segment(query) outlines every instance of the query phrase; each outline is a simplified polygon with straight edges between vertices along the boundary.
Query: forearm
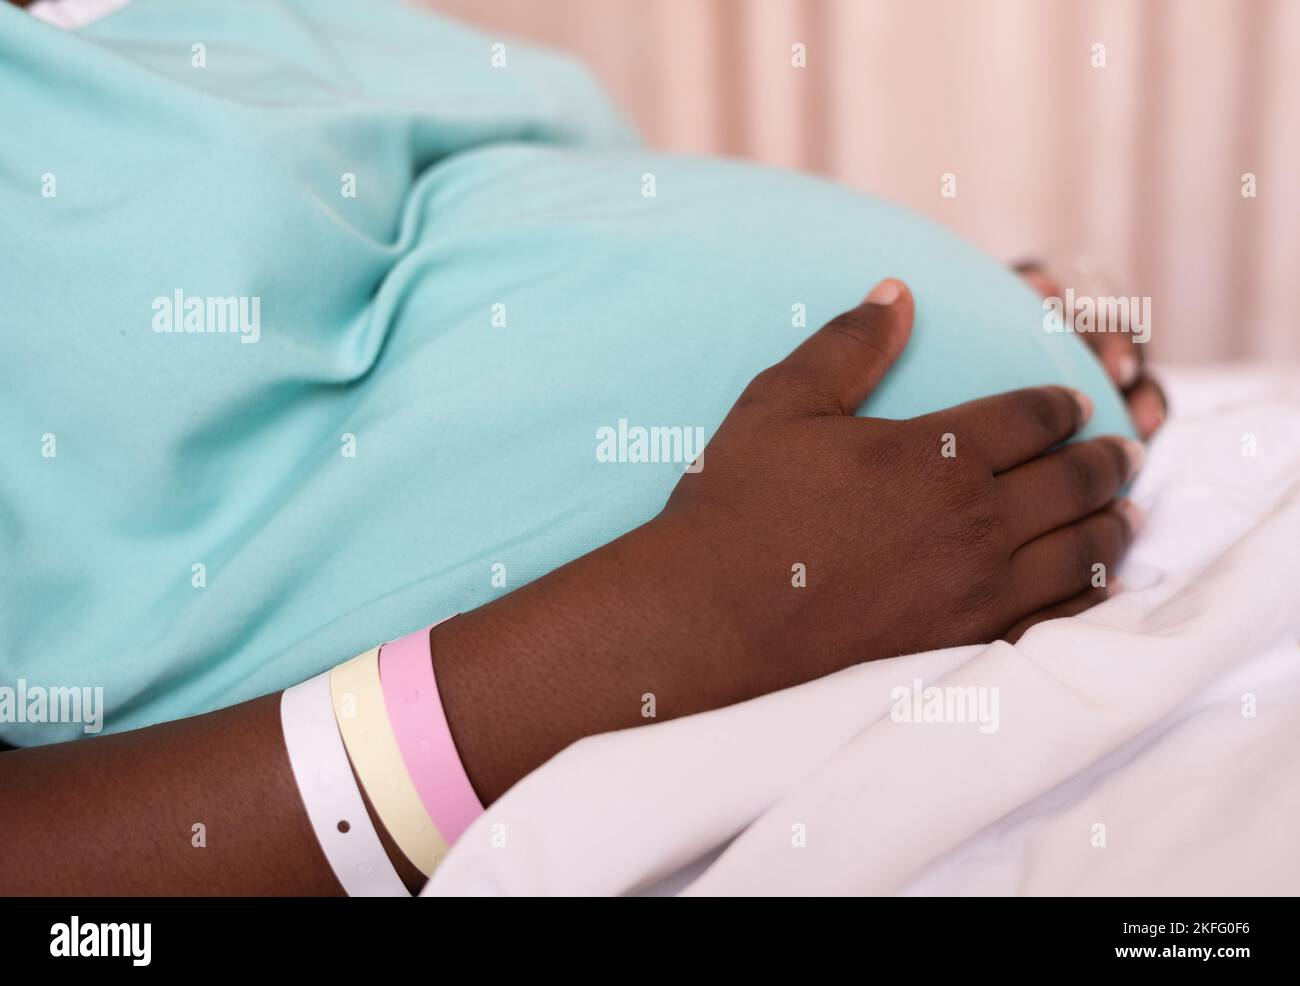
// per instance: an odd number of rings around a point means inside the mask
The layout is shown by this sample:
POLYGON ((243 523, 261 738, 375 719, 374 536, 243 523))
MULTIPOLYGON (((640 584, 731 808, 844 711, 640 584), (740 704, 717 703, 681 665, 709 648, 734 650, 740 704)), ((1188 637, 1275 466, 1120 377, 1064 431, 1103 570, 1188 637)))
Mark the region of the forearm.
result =
POLYGON ((0 853, 0 891, 6 895, 263 894, 327 894, 340 892, 299 801, 281 735, 278 694, 209 714, 116 735, 0 754, 0 826, 5 850, 0 853))
MULTIPOLYGON (((341 892, 303 808, 284 746, 278 693, 220 711, 117 735, 0 754, 0 826, 6 850, 0 854, 0 892, 8 894, 336 894, 341 892)), ((654 694, 658 719, 711 708, 740 696, 703 640, 721 641, 700 566, 685 535, 674 537, 656 521, 487 606, 441 625, 431 633, 439 690, 458 750, 477 793, 486 804, 570 742, 593 733, 643 723, 643 695, 654 694)), ((417 889, 424 879, 391 843, 372 809, 371 818, 407 887, 417 889)))

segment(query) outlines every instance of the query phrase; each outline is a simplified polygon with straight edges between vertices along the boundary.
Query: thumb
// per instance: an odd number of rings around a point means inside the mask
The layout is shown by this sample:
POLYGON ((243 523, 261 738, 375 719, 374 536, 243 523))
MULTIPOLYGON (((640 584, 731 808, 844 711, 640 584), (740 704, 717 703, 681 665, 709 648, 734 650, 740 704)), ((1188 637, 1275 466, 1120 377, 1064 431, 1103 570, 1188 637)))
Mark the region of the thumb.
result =
POLYGON ((832 399, 843 414, 852 415, 878 384, 903 350, 910 336, 914 317, 914 303, 910 291, 900 279, 888 278, 878 283, 857 307, 836 317, 807 339, 783 361, 784 369, 795 379, 808 382, 808 391, 832 399))

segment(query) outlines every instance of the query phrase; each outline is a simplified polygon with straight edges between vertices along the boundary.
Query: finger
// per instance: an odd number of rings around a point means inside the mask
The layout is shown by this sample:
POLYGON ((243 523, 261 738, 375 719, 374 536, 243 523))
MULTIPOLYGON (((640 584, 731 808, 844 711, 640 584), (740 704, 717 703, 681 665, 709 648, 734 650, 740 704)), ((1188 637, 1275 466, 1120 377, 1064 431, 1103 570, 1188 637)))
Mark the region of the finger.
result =
MULTIPOLYGON (((1142 365, 1142 352, 1136 345, 1125 325, 1110 325, 1109 308, 1098 315, 1105 320, 1095 331, 1082 333, 1086 343, 1098 357, 1111 381, 1122 390, 1128 388, 1137 380, 1142 365)), ((1063 293, 1062 285, 1036 261, 1025 261, 1014 266, 1015 271, 1043 298, 1060 298, 1063 293)))
POLYGON ((1122 557, 1142 521, 1141 510, 1127 500, 1119 500, 1079 521, 1057 529, 1026 544, 1014 553, 1011 560, 1011 583, 1023 612, 1034 611, 1069 598, 1089 587, 1100 573, 1109 573, 1122 557))
POLYGON ((1019 390, 973 401, 914 419, 919 426, 935 433, 936 442, 944 433, 955 436, 956 454, 961 455, 964 449, 972 449, 996 473, 1003 472, 1042 454, 1046 450, 1071 436, 1086 423, 1092 412, 1092 402, 1082 393, 1069 388, 1052 386, 1019 390))
POLYGON ((1132 335, 1126 332, 1109 332, 1100 330, 1083 334, 1084 339, 1097 355, 1111 381, 1121 390, 1126 389, 1133 385, 1140 373, 1142 361, 1142 350, 1134 341, 1132 335))
POLYGON ((1061 289, 1055 280, 1034 261, 1026 261, 1016 264, 1013 269, 1042 297, 1047 298, 1061 295, 1061 289))
POLYGON ((1130 415, 1138 432, 1144 439, 1148 438, 1163 424, 1167 414, 1167 400, 1161 386, 1148 374, 1142 373, 1137 381, 1125 396, 1130 415))
POLYGON ((1003 635, 1003 639, 1012 644, 1016 643, 1028 629, 1043 622, 1077 615, 1110 598, 1122 590, 1121 579, 1109 579, 1107 587, 1089 588, 1062 602, 1051 605, 1031 614, 1018 622, 1003 635))
POLYGON ((1118 436, 1104 437, 1071 445, 1002 473, 997 480, 1019 545, 1086 516, 1104 507, 1136 473, 1144 458, 1144 447, 1138 442, 1118 436))
POLYGON ((784 360, 760 375, 755 382, 764 392, 775 391, 775 396, 793 400, 805 409, 852 415, 877 385, 902 351, 910 336, 914 314, 914 303, 908 287, 901 281, 890 278, 878 283, 859 306, 836 317, 808 338, 784 360))

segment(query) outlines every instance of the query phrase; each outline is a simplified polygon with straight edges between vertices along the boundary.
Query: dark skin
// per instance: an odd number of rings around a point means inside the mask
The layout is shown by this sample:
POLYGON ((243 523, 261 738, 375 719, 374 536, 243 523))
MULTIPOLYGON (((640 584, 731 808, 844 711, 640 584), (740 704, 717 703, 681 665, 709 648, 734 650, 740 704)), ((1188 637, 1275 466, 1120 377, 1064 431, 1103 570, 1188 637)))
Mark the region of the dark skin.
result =
MULTIPOLYGON (((574 740, 642 723, 643 694, 655 693, 658 720, 705 711, 806 681, 857 663, 933 648, 1015 637, 1038 621, 1082 611, 1106 596, 1089 585, 1093 563, 1114 567, 1131 539, 1138 515, 1115 496, 1141 460, 1136 444, 1111 436, 1052 450, 1082 426, 1090 410, 1085 397, 1056 386, 1013 392, 902 422, 851 416, 907 344, 914 302, 903 284, 887 280, 866 303, 834 320, 750 384, 707 447, 703 471, 684 476, 660 515, 613 542, 430 633, 433 659, 449 723, 472 784, 486 805, 574 740), (956 438, 956 458, 940 456, 945 433, 956 438), (795 564, 806 567, 806 587, 791 584, 795 564)), ((341 891, 311 831, 290 771, 280 730, 278 694, 205 715, 116 735, 0 754, 0 894, 337 894, 341 891), (191 847, 193 824, 206 826, 207 848, 191 847)), ((424 879, 385 842, 409 887, 417 889, 424 879)))

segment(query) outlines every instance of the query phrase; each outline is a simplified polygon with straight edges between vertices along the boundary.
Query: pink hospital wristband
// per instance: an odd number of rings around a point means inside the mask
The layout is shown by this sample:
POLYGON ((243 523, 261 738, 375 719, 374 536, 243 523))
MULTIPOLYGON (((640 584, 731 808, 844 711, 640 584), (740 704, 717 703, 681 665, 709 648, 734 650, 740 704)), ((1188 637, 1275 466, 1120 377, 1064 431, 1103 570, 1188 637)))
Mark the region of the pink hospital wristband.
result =
POLYGON ((437 688, 428 636, 435 624, 382 646, 379 659, 379 673, 390 722, 406 767, 428 814, 450 846, 483 810, 470 782, 454 743, 437 688))

